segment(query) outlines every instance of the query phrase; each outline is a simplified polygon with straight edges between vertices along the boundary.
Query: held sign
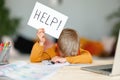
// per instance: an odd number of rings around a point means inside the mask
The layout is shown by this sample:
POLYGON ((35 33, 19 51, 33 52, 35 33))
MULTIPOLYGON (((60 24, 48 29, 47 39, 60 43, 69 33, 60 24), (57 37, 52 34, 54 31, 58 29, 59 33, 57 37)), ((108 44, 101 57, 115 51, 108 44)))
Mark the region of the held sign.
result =
POLYGON ((56 38, 59 38, 60 33, 61 33, 68 18, 68 17, 50 8, 38 2, 36 2, 36 3, 33 10, 29 20, 28 22, 28 26, 29 25, 37 29, 42 28, 44 28, 46 33, 56 38))

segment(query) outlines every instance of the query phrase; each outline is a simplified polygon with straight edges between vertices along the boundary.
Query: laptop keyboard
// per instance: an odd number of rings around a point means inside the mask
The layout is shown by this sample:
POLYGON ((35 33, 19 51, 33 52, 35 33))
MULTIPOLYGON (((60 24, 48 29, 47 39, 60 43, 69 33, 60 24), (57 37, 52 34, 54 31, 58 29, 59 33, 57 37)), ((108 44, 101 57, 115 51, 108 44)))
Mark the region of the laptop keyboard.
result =
POLYGON ((111 72, 112 70, 112 68, 108 68, 106 69, 100 69, 104 71, 111 72))

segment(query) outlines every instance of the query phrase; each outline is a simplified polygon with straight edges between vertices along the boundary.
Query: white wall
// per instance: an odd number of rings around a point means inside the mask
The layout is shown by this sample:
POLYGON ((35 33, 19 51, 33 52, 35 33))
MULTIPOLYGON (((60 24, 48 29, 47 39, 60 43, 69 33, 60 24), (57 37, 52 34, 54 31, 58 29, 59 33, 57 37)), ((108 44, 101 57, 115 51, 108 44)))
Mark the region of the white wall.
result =
POLYGON ((11 15, 14 16, 20 17, 22 21, 19 29, 19 34, 27 38, 32 39, 36 37, 36 30, 33 28, 27 25, 27 22, 30 16, 36 1, 38 1, 60 12, 68 16, 69 18, 66 24, 66 27, 68 27, 76 29, 82 37, 83 36, 92 39, 99 39, 103 37, 104 36, 109 35, 111 28, 114 23, 108 22, 106 18, 108 15, 117 10, 120 4, 120 0, 63 0, 62 4, 60 5, 53 6, 50 4, 50 0, 6 0, 7 5, 11 10, 11 15))

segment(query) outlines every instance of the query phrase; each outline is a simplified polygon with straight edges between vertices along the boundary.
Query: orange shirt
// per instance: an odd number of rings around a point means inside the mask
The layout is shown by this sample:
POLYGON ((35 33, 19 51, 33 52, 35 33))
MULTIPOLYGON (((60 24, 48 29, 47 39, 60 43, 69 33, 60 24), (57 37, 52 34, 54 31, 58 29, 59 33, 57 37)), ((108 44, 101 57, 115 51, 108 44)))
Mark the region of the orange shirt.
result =
MULTIPOLYGON (((56 46, 54 45, 50 48, 48 48, 48 49, 44 51, 44 46, 40 46, 38 42, 36 42, 33 47, 31 52, 30 59, 31 62, 39 62, 43 60, 49 60, 54 57, 58 55, 56 51, 56 46)), ((80 63, 92 63, 92 58, 91 54, 87 51, 80 48, 80 51, 79 52, 81 53, 76 56, 73 56, 65 57, 68 62, 71 63, 75 64, 80 63)))

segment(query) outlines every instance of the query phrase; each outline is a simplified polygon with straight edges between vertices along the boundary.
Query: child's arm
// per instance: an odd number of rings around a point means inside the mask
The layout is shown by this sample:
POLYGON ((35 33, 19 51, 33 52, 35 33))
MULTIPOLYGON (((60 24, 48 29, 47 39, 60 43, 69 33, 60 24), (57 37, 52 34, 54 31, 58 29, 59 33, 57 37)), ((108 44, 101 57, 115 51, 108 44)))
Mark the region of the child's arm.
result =
POLYGON ((92 58, 91 54, 87 51, 82 49, 80 49, 80 55, 76 56, 66 57, 66 60, 70 63, 74 64, 79 63, 85 64, 88 63, 92 63, 92 58))
POLYGON ((49 59, 50 58, 48 54, 45 52, 46 46, 45 44, 46 40, 45 36, 45 32, 43 28, 39 28, 41 29, 38 29, 37 34, 36 34, 38 38, 38 42, 35 43, 32 49, 30 57, 31 62, 39 62, 45 59, 49 59))
POLYGON ((51 61, 56 62, 54 63, 60 62, 61 63, 68 62, 72 64, 76 64, 81 63, 81 64, 92 63, 92 58, 91 54, 87 51, 82 49, 80 49, 80 55, 76 56, 71 56, 63 58, 63 57, 56 56, 51 59, 51 61))
POLYGON ((44 46, 39 46, 41 45, 37 42, 36 42, 33 47, 31 52, 30 59, 31 62, 39 62, 46 59, 50 59, 50 56, 45 52, 44 51, 44 46))

